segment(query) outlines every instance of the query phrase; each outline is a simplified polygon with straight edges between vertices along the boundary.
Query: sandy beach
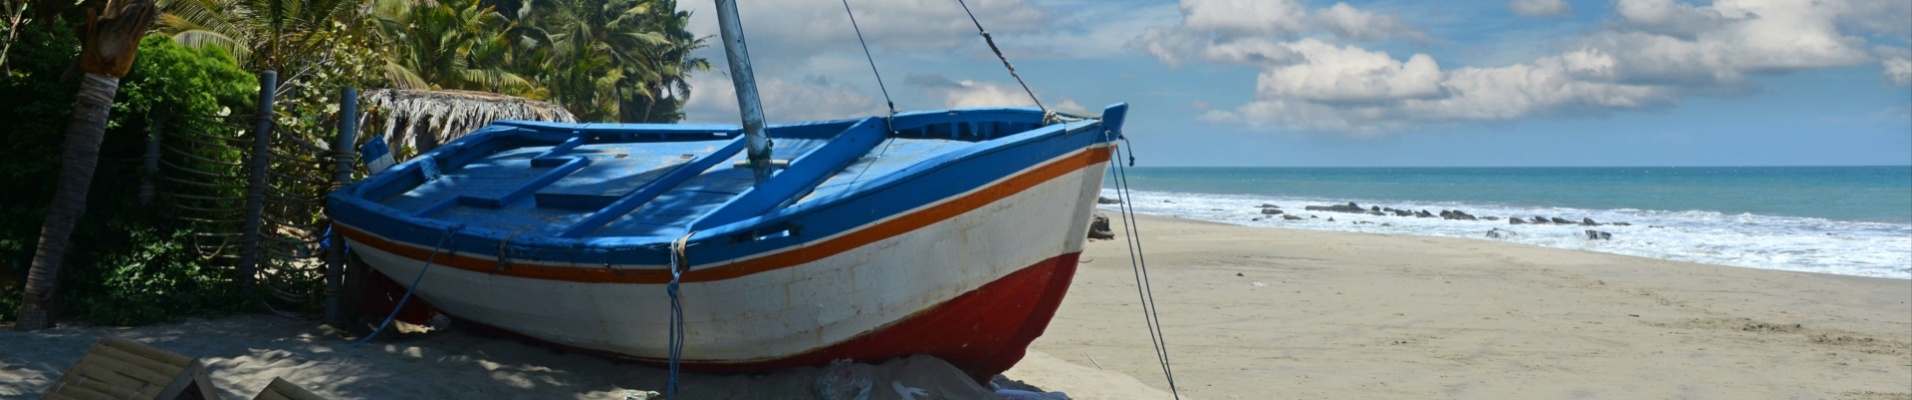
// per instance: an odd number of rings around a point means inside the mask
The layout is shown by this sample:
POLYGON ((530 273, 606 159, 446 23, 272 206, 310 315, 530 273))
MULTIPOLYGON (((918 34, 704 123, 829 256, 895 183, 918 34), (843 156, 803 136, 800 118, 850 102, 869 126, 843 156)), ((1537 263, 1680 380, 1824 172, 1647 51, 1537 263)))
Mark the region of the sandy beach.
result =
MULTIPOLYGON (((1145 216, 1141 226, 1164 332, 1182 398, 1211 399, 1314 398, 1465 398, 1912 399, 1912 281, 1773 271, 1676 262, 1478 240, 1254 228, 1145 216)), ((252 315, 128 328, 66 326, 36 333, 0 332, 0 398, 33 398, 103 333, 132 338, 205 360, 218 387, 227 398, 248 398, 277 376, 336 398, 622 398, 633 390, 662 390, 662 370, 539 348, 453 330, 380 341, 354 350, 314 322, 252 315)), ((1151 350, 1123 240, 1089 242, 1070 294, 1045 335, 1006 377, 1080 399, 1167 398, 1168 385, 1151 350)), ((808 398, 818 370, 804 369, 767 376, 689 376, 683 391, 692 398, 808 398)), ((877 383, 872 398, 900 398, 886 381, 954 398, 984 394, 947 377, 935 362, 908 359, 855 370, 877 383)))

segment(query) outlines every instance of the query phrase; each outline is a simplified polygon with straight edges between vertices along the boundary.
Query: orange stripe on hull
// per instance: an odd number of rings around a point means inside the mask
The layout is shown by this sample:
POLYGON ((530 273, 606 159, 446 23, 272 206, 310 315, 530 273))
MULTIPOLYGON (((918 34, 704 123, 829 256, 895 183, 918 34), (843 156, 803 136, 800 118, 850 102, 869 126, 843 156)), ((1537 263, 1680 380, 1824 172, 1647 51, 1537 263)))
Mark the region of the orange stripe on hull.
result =
MULTIPOLYGON (((1080 252, 1065 254, 1042 261, 906 318, 827 347, 780 358, 739 362, 716 362, 686 359, 681 365, 686 371, 718 373, 760 371, 824 364, 837 359, 850 359, 862 362, 878 362, 892 358, 918 354, 931 355, 957 366, 979 382, 985 382, 1011 367, 1024 356, 1027 346, 1043 333, 1059 307, 1076 271, 1080 252)), ((666 359, 635 357, 619 353, 562 345, 451 315, 460 326, 469 326, 531 342, 577 352, 630 360, 662 366, 668 364, 666 359)))
MULTIPOLYGON (((1111 160, 1106 147, 1093 147, 1037 167, 963 196, 821 242, 799 245, 792 249, 756 258, 726 264, 695 268, 682 276, 682 282, 703 282, 725 280, 804 264, 936 223, 981 207, 1057 178, 1111 160)), ((476 272, 534 279, 591 283, 666 284, 671 278, 668 270, 660 268, 630 269, 573 266, 509 265, 501 269, 496 258, 443 253, 434 258, 434 264, 476 272)), ((412 259, 426 260, 432 251, 385 239, 346 225, 335 225, 343 235, 359 243, 412 259)))

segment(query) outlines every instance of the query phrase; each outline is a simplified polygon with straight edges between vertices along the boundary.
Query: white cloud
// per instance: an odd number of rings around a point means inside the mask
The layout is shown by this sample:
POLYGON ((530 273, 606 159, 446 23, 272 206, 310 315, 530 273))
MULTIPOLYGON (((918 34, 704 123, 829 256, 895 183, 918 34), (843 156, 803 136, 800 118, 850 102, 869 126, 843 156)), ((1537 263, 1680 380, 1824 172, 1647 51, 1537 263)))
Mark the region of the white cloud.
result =
POLYGON ((1897 85, 1904 86, 1912 86, 1912 58, 1900 57, 1886 59, 1882 61, 1883 75, 1889 81, 1897 85))
POLYGON ((1390 36, 1420 42, 1426 42, 1426 34, 1404 23, 1398 16, 1382 15, 1354 8, 1346 3, 1337 3, 1331 7, 1316 11, 1316 23, 1338 37, 1361 40, 1372 40, 1390 36))
MULTIPOLYGON (((832 119, 879 115, 885 112, 881 102, 857 89, 846 85, 836 84, 820 79, 792 82, 781 79, 758 77, 758 88, 766 117, 772 124, 789 122, 832 119)), ((708 123, 739 124, 739 114, 734 85, 728 77, 714 71, 710 73, 694 75, 690 82, 696 89, 685 105, 686 121, 708 123)))
POLYGON ((1566 15, 1572 13, 1572 8, 1562 0, 1511 0, 1508 5, 1509 9, 1518 14, 1526 16, 1553 16, 1566 15))
POLYGON ((1433 97, 1441 94, 1442 73, 1432 57, 1417 53, 1404 62, 1395 60, 1383 52, 1373 52, 1352 46, 1338 47, 1313 39, 1305 39, 1286 46, 1293 52, 1301 55, 1307 61, 1263 70, 1258 79, 1257 92, 1262 98, 1289 99, 1328 103, 1343 102, 1364 102, 1433 97))
POLYGON ((1352 40, 1370 40, 1393 38, 1421 42, 1428 41, 1425 31, 1404 22, 1397 16, 1373 13, 1342 3, 1312 11, 1292 0, 1180 0, 1182 19, 1172 26, 1151 27, 1127 43, 1130 48, 1140 50, 1172 66, 1198 58, 1216 62, 1249 62, 1258 63, 1289 59, 1291 55, 1280 54, 1267 44, 1275 40, 1285 40, 1317 34, 1352 40))
MULTIPOLYGON (((1270 35, 1206 41, 1199 35, 1176 36, 1196 25, 1187 19, 1177 26, 1153 28, 1130 43, 1167 63, 1196 61, 1252 65, 1259 68, 1253 101, 1233 108, 1217 108, 1198 117, 1203 121, 1285 131, 1330 131, 1371 134, 1441 127, 1473 122, 1510 120, 1539 116, 1599 116, 1619 111, 1672 107, 1688 96, 1746 93, 1757 86, 1747 76, 1862 64, 1876 59, 1865 50, 1866 40, 1841 32, 1838 26, 1854 12, 1870 9, 1839 0, 1719 0, 1708 6, 1665 0, 1619 0, 1615 19, 1606 28, 1565 44, 1570 50, 1504 66, 1443 68, 1433 57, 1420 53, 1399 57, 1353 45, 1337 45, 1315 37, 1270 35)), ((1875 50, 1886 81, 1912 86, 1912 56, 1883 48, 1875 50)), ((1339 5, 1314 11, 1318 21, 1358 21, 1357 12, 1335 11, 1339 5)), ((1344 31, 1335 36, 1348 40, 1362 35, 1344 31)), ((1509 7, 1524 7, 1516 0, 1509 7)))

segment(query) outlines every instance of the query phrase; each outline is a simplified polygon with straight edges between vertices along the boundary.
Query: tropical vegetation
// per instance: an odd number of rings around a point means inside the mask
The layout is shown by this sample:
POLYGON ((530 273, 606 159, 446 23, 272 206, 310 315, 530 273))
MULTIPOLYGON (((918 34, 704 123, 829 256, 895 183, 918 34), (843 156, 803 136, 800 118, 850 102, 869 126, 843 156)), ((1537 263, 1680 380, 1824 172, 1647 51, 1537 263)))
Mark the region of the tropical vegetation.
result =
MULTIPOLYGON (((169 216, 134 184, 153 173, 141 167, 149 137, 161 129, 187 129, 239 140, 251 134, 248 120, 259 89, 275 92, 274 132, 302 143, 330 143, 338 114, 337 94, 345 87, 481 91, 556 103, 584 121, 671 122, 681 119, 690 75, 710 70, 710 63, 693 55, 707 40, 687 32, 688 15, 672 0, 155 0, 0 0, 0 101, 1 146, 11 153, 0 159, 0 182, 11 194, 0 198, 0 321, 14 320, 22 305, 69 319, 118 324, 135 324, 208 313, 253 309, 260 303, 239 290, 233 269, 195 253, 192 235, 204 226, 169 216), (268 69, 279 73, 276 87, 259 88, 257 74, 268 69)), ((210 162, 238 163, 241 153, 208 148, 179 156, 210 162)), ((319 223, 320 209, 292 210, 301 223, 319 223)), ((199 195, 230 198, 244 193, 214 190, 199 195)), ((323 178, 298 190, 324 191, 323 178)), ((301 166, 272 164, 274 172, 301 166)))

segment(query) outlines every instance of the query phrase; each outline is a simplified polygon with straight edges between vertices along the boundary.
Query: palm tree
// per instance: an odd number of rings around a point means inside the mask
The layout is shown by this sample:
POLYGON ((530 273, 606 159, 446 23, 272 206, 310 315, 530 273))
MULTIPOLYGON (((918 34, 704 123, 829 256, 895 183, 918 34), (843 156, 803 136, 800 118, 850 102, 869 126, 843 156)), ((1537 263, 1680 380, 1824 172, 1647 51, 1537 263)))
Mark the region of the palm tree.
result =
POLYGON ((506 36, 512 29, 512 23, 492 8, 481 4, 479 0, 379 0, 373 12, 379 33, 390 45, 389 57, 382 69, 386 78, 399 87, 411 89, 449 89, 478 90, 541 99, 543 91, 526 79, 509 71, 511 41, 506 36))
POLYGON ((139 40, 153 21, 156 10, 153 0, 107 0, 103 13, 94 18, 91 11, 83 35, 79 65, 85 73, 68 126, 54 198, 38 243, 26 286, 16 330, 36 330, 52 326, 56 322, 53 313, 58 274, 66 248, 79 216, 84 212, 89 185, 95 170, 112 103, 118 88, 118 81, 131 67, 137 52, 139 40))
POLYGON ((190 46, 213 45, 223 48, 238 58, 245 69, 287 71, 287 82, 295 79, 313 63, 322 62, 326 55, 323 50, 360 18, 359 2, 354 0, 162 0, 161 7, 165 13, 159 17, 159 31, 172 36, 179 42, 190 46))
POLYGON ((538 54, 520 57, 537 63, 518 64, 519 72, 536 76, 535 80, 546 82, 554 98, 584 121, 630 120, 632 116, 620 108, 627 98, 654 99, 658 96, 672 96, 671 89, 679 87, 687 91, 689 85, 673 83, 671 76, 681 83, 685 70, 709 67, 707 63, 689 57, 689 52, 702 45, 702 41, 691 37, 683 28, 689 14, 675 11, 675 0, 535 0, 522 9, 517 21, 527 33, 520 36, 520 52, 538 54))
POLYGON ((652 7, 654 15, 648 19, 649 30, 663 34, 666 39, 664 43, 647 48, 645 65, 637 70, 648 74, 637 82, 638 89, 620 105, 622 122, 675 122, 683 118, 682 101, 689 96, 691 88, 687 81, 690 73, 712 70, 710 63, 706 59, 692 57, 692 52, 706 46, 704 39, 692 36, 687 29, 690 13, 686 11, 676 11, 673 0, 660 0, 660 7, 652 7))

